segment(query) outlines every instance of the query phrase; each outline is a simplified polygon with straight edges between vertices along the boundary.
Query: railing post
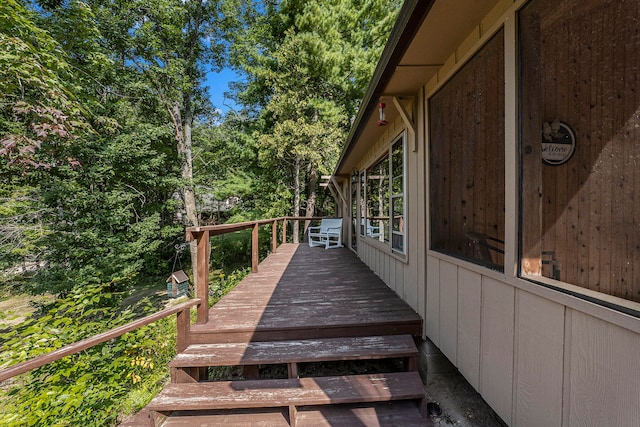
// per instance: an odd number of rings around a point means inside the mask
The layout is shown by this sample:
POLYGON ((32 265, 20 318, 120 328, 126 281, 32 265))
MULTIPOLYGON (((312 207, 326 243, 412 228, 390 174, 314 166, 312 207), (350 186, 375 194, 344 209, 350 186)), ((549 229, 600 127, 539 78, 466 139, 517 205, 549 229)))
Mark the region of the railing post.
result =
POLYGON ((202 324, 208 322, 208 314, 209 270, 209 262, 210 240, 209 230, 205 230, 197 234, 197 272, 198 276, 197 283, 196 295, 202 301, 197 310, 197 323, 202 324))
POLYGON ((286 218, 283 218, 283 223, 282 242, 283 244, 287 242, 287 222, 286 218))
POLYGON ((177 338, 176 342, 177 348, 177 354, 183 351, 189 346, 190 342, 189 330, 190 328, 190 309, 186 309, 177 313, 177 338))
POLYGON ((272 224, 272 253, 276 253, 277 247, 277 220, 274 220, 272 224))
POLYGON ((252 264, 252 272, 257 274, 258 270, 259 257, 258 236, 259 226, 256 222, 253 227, 252 238, 252 246, 251 250, 252 264))

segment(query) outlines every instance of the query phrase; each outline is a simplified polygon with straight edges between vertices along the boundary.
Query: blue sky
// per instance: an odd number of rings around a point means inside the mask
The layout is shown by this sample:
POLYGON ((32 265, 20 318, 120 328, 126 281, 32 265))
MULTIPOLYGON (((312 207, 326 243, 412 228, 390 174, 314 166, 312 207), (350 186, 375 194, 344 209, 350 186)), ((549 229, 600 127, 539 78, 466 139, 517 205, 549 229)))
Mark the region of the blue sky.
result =
POLYGON ((229 82, 240 80, 240 77, 233 70, 225 68, 220 73, 211 72, 207 73, 205 80, 205 84, 209 89, 210 99, 214 107, 220 110, 224 114, 229 110, 229 106, 235 108, 235 103, 230 99, 224 97, 224 93, 230 91, 229 86, 229 82))

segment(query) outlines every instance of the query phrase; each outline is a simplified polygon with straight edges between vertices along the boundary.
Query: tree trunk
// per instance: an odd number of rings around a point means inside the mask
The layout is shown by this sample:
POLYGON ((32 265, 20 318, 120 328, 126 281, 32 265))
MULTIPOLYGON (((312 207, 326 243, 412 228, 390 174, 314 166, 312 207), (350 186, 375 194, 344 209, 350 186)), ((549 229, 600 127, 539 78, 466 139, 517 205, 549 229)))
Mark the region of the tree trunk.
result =
MULTIPOLYGON (((183 198, 184 207, 188 221, 187 225, 197 227, 199 223, 196 205, 195 194, 193 186, 193 170, 192 147, 192 139, 191 134, 193 118, 193 114, 191 107, 190 99, 186 97, 185 102, 184 121, 178 104, 174 103, 172 107, 171 115, 175 128, 175 134, 178 154, 181 161, 181 174, 183 182, 183 187, 181 191, 183 198)), ((194 286, 197 286, 197 241, 191 241, 190 248, 194 286)))
MULTIPOLYGON (((294 193, 294 216, 299 218, 300 210, 300 196, 301 192, 300 175, 300 163, 301 165, 300 155, 296 154, 295 161, 295 170, 294 193)), ((299 243, 299 221, 294 221, 293 226, 293 243, 295 244, 299 243)))
MULTIPOLYGON (((309 173, 309 195, 307 201, 305 217, 311 217, 315 216, 315 211, 317 195, 316 191, 317 181, 317 171, 315 167, 311 165, 309 173)), ((310 221, 305 221, 304 229, 305 233, 310 224, 310 221)))

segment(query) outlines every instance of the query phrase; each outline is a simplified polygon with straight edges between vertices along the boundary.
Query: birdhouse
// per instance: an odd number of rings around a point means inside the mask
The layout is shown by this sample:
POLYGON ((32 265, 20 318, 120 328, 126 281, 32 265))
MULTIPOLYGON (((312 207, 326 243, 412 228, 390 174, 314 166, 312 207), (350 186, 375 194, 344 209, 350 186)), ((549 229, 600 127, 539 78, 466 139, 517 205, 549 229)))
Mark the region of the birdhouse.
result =
POLYGON ((167 288, 168 296, 172 298, 176 298, 188 293, 188 276, 182 270, 178 270, 180 271, 173 272, 167 280, 167 288))

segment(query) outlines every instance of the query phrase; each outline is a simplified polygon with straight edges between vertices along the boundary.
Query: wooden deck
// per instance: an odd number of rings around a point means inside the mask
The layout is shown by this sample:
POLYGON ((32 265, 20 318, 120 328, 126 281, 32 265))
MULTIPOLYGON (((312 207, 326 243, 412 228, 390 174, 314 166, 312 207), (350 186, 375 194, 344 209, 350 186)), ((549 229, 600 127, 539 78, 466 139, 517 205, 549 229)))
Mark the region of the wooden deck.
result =
POLYGON ((191 344, 223 342, 269 341, 313 338, 401 334, 422 335, 422 318, 350 251, 344 248, 335 249, 311 248, 307 245, 283 244, 260 264, 259 272, 250 274, 209 311, 209 321, 205 324, 191 326, 191 344))
POLYGON ((424 390, 417 367, 418 352, 412 336, 422 336, 422 319, 348 249, 327 249, 305 245, 283 244, 260 264, 258 272, 250 274, 209 311, 207 323, 185 326, 187 338, 175 359, 170 363, 171 381, 141 412, 122 423, 121 427, 156 426, 289 426, 293 427, 322 426, 403 426, 407 427, 431 425, 425 417, 424 390), (243 366, 245 380, 212 380, 208 375, 208 368, 214 366, 243 366), (260 378, 258 365, 286 365, 287 376, 283 378, 260 378), (403 362, 377 365, 365 374, 355 367, 367 362, 383 360, 403 362), (322 363, 322 370, 300 370, 300 365, 322 363), (336 361, 349 361, 357 363, 350 368, 330 365, 336 361))

